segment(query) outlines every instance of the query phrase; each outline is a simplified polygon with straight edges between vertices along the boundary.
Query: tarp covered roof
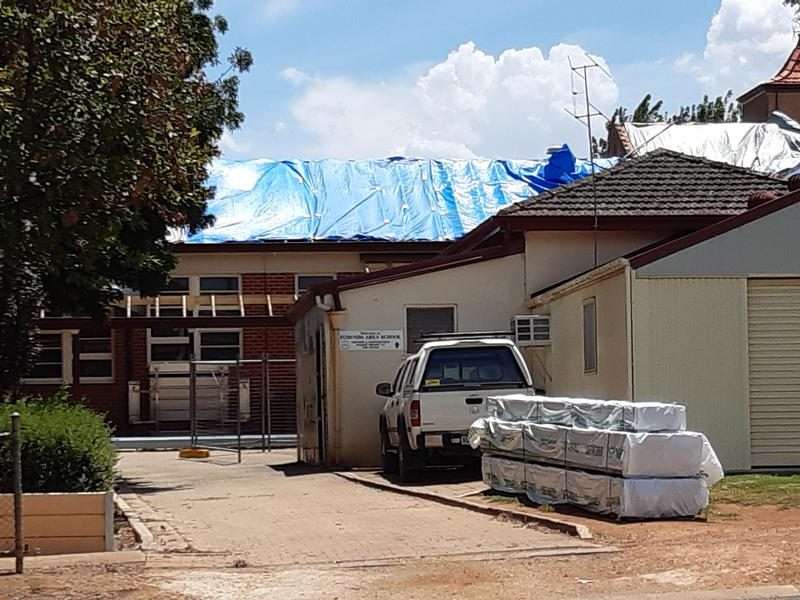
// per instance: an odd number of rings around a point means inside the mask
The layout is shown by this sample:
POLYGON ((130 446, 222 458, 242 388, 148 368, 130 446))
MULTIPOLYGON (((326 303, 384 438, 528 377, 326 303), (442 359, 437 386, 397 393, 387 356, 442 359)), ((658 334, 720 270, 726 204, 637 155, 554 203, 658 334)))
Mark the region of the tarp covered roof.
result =
MULTIPOLYGON (((400 241, 423 240, 445 241, 457 239, 503 208, 560 185, 578 180, 590 174, 590 161, 576 159, 566 145, 540 160, 502 160, 480 159, 439 160, 395 157, 379 160, 261 160, 241 161, 219 160, 213 165, 209 183, 217 188, 216 198, 208 204, 208 212, 217 218, 214 226, 187 238, 180 236, 178 240, 190 243, 212 243, 275 240, 381 240, 400 241)), ((617 159, 596 160, 597 171, 611 168, 617 159)))
POLYGON ((657 149, 666 149, 689 155, 726 163, 768 174, 783 175, 800 165, 800 125, 787 116, 776 112, 767 123, 757 123, 667 124, 663 123, 651 124, 625 123, 616 127, 623 127, 627 138, 628 151, 634 156, 645 154, 657 149))

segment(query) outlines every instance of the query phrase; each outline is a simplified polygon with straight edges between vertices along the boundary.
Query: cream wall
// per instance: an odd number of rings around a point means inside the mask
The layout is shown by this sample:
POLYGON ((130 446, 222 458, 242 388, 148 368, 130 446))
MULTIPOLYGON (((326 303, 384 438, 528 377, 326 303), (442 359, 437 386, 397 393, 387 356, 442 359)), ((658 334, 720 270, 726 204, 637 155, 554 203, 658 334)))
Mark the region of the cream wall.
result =
MULTIPOLYGON (((525 233, 526 285, 527 295, 531 295, 549 286, 584 272, 594 267, 594 233, 590 231, 530 231, 525 233)), ((598 265, 607 262, 670 236, 672 232, 632 231, 599 231, 598 236, 598 265)))
POLYGON ((552 378, 547 387, 548 395, 626 400, 630 398, 629 373, 629 322, 627 308, 627 276, 624 270, 607 278, 551 302, 548 308, 551 316, 551 342, 549 368, 552 378), (597 337, 598 353, 597 370, 593 373, 584 373, 583 340, 583 301, 595 297, 597 316, 597 337))
POLYGON ((633 370, 634 400, 640 401, 678 402, 687 406, 688 428, 706 433, 727 470, 742 470, 750 468, 747 336, 747 283, 745 278, 634 278, 632 283, 633 329, 633 370))
MULTIPOLYGON (((460 330, 508 330, 512 316, 526 313, 523 256, 520 254, 373 286, 344 291, 340 294, 344 311, 340 330, 405 330, 405 306, 455 305, 456 309, 456 328, 460 330)), ((372 466, 380 463, 378 429, 379 417, 384 401, 375 396, 376 383, 391 381, 405 353, 401 351, 338 351, 335 360, 339 364, 337 381, 340 404, 338 412, 340 432, 339 463, 357 466, 372 466)))
POLYGON ((261 273, 334 274, 338 272, 360 272, 364 269, 358 252, 325 253, 321 252, 278 252, 238 253, 218 252, 220 253, 177 254, 178 264, 173 274, 178 275, 261 273))

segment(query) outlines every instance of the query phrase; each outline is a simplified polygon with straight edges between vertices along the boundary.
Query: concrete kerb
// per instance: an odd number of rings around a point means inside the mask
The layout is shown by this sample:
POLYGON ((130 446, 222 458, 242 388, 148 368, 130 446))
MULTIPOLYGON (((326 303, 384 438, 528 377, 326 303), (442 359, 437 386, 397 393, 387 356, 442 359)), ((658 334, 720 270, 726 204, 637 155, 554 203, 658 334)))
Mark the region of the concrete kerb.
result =
POLYGON ((453 497, 435 492, 408 488, 387 482, 380 482, 361 476, 356 472, 340 472, 335 474, 352 482, 378 489, 421 498, 451 506, 458 507, 493 516, 502 516, 519 521, 538 524, 544 527, 574 536, 582 540, 592 540, 593 536, 588 527, 556 518, 532 513, 511 508, 490 506, 470 500, 465 497, 453 497))
POLYGON ((130 506, 120 495, 114 492, 114 502, 117 509, 127 520, 133 531, 136 539, 143 551, 148 551, 155 548, 155 539, 151 531, 146 527, 136 511, 133 510, 130 506))

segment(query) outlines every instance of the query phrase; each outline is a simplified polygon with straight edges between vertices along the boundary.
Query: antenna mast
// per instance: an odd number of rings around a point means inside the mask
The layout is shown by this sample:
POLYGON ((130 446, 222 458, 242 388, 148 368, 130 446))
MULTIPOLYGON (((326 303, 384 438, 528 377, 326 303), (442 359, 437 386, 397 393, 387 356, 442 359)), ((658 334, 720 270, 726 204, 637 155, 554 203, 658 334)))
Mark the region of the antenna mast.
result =
POLYGON ((597 193, 595 175, 596 175, 595 156, 592 132, 592 117, 602 116, 609 122, 609 118, 591 102, 590 97, 588 72, 593 69, 599 69, 607 78, 612 79, 610 73, 592 57, 588 53, 584 53, 589 63, 581 65, 574 65, 571 58, 568 58, 571 71, 571 89, 573 105, 572 110, 565 108, 566 112, 587 127, 589 153, 591 173, 591 181, 593 197, 593 266, 598 267, 598 236, 599 226, 597 193), (585 112, 578 113, 577 98, 581 93, 576 87, 576 77, 583 79, 583 94, 585 98, 585 112))

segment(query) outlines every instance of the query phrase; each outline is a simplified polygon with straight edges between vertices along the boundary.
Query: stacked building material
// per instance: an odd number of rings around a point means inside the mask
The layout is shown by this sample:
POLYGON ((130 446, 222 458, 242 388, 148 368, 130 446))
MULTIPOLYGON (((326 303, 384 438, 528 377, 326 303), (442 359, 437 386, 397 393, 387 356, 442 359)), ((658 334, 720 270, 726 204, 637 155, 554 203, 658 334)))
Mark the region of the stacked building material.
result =
POLYGON ((469 442, 482 449, 483 480, 492 488, 505 493, 523 494, 539 504, 569 503, 591 511, 633 518, 659 518, 695 515, 708 505, 708 488, 723 476, 722 469, 706 437, 701 433, 686 431, 685 407, 672 404, 619 402, 516 395, 489 399, 489 417, 474 422, 469 442))

